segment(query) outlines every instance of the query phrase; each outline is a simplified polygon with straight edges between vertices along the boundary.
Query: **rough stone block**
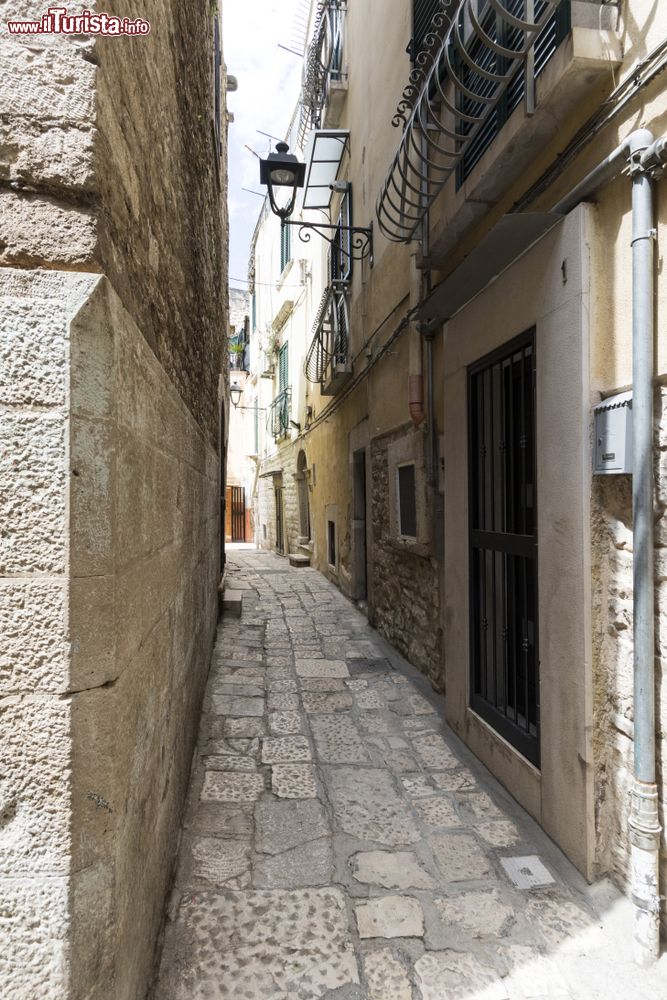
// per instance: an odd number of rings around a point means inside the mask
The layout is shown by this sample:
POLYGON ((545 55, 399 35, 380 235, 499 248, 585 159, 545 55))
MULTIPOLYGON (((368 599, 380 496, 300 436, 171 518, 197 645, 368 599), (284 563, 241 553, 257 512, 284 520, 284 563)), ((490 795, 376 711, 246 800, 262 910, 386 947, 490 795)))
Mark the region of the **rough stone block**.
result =
POLYGON ((0 878, 0 897, 2 901, 2 925, 11 931, 8 935, 3 932, 3 946, 0 950, 0 978, 3 1000, 23 1000, 45 998, 66 997, 68 988, 68 946, 67 939, 69 887, 67 879, 12 879, 0 878))
POLYGON ((9 574, 63 572, 65 567, 65 528, 66 492, 65 423, 62 415, 47 413, 10 413, 4 414, 0 426, 0 523, 3 527, 0 537, 0 573, 9 574))
POLYGON ((372 938, 421 937, 424 933, 424 924, 422 908, 418 900, 404 896, 387 896, 356 905, 355 911, 360 938, 372 938))
MULTIPOLYGON (((0 40, 0 115, 6 118, 48 120, 71 124, 93 124, 95 119, 95 84, 96 66, 83 59, 84 50, 70 41, 61 40, 61 44, 26 45, 14 38, 5 37, 0 40)), ((25 17, 35 18, 34 7, 25 17)), ((21 18, 13 6, 12 15, 21 18)))
POLYGON ((35 405, 62 407, 65 403, 67 344, 67 331, 61 303, 45 299, 37 304, 33 299, 6 297, 4 287, 0 286, 0 327, 2 334, 0 341, 0 402, 17 406, 35 405))
POLYGON ((70 802, 69 776, 70 760, 70 708, 65 701, 52 702, 27 698, 8 697, 0 701, 0 855, 0 875, 55 875, 68 873, 70 865, 70 802))
POLYGON ((0 581, 0 694, 66 691, 68 680, 68 655, 66 625, 66 604, 67 592, 65 582, 32 580, 24 581, 7 579, 0 581))
POLYGON ((0 264, 36 267, 44 264, 81 267, 87 265, 94 271, 98 243, 96 215, 90 210, 58 202, 48 197, 33 195, 19 195, 10 191, 0 192, 0 264))

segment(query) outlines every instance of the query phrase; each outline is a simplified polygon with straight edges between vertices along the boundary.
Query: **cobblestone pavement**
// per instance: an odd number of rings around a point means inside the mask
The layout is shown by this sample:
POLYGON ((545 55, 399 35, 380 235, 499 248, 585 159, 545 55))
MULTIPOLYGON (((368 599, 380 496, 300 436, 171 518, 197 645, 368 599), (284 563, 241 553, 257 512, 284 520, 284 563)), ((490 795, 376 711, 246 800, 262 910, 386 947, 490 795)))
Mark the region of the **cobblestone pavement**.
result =
POLYGON ((228 577, 244 594, 242 618, 221 623, 209 684, 155 1000, 492 1000, 549 997, 588 1000, 667 995, 667 964, 642 973, 631 962, 630 907, 607 882, 590 889, 542 832, 463 747, 442 720, 440 702, 421 677, 369 627, 365 618, 315 570, 293 570, 275 555, 244 550, 230 554, 228 577))

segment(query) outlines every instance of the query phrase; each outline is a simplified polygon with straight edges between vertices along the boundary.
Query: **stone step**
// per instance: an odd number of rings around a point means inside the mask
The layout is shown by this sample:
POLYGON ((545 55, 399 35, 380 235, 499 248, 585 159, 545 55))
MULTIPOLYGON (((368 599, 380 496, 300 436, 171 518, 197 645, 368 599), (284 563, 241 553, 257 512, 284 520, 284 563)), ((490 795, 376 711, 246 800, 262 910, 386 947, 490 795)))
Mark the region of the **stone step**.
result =
POLYGON ((222 610, 223 614, 233 617, 241 618, 242 612, 242 591, 225 588, 222 595, 222 610))
POLYGON ((290 565, 296 568, 304 568, 310 566, 310 559, 309 555, 302 554, 295 552, 289 554, 289 561, 290 565))

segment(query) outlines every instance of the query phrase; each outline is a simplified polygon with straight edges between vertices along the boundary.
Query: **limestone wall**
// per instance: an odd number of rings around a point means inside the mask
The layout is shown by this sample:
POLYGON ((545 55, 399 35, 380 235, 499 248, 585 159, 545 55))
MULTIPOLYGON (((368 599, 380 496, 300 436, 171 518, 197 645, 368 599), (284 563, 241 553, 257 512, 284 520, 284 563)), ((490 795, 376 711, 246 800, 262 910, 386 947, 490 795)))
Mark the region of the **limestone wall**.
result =
MULTIPOLYGON (((0 37, 0 680, 0 994, 8 1000, 144 1000, 169 882, 217 613, 219 384, 225 382, 227 309, 225 70, 221 74, 220 146, 215 134, 213 38, 216 3, 147 0, 140 13, 153 24, 149 37, 97 39, 75 36, 0 37)), ((34 18, 34 4, 16 0, 11 16, 34 18)), ((122 0, 108 0, 105 11, 127 14, 122 0)))
MULTIPOLYGON (((633 655, 632 622, 633 567, 632 544, 632 489, 630 476, 593 477, 593 599, 594 605, 596 812, 600 869, 611 873, 620 884, 629 886, 630 848, 628 834, 629 801, 633 772, 633 655)), ((662 839, 661 858, 661 886, 667 885, 667 846, 665 836, 667 804, 667 595, 667 389, 663 384, 656 393, 656 507, 658 514, 655 536, 656 629, 656 712, 658 780, 662 795, 661 808, 662 839)), ((667 928, 667 916, 662 908, 663 925, 667 928)))
POLYGON ((69 321, 97 280, 89 275, 39 274, 0 269, 0 566, 0 914, 0 980, 6 1000, 65 997, 69 979, 68 923, 69 919, 71 859, 71 740, 72 710, 70 666, 72 648, 69 618, 69 555, 66 530, 69 517, 69 393, 68 389, 69 321))
POLYGON ((11 336, 3 339, 0 497, 3 530, 0 542, 0 768, 0 899, 11 920, 10 946, 0 951, 0 979, 9 987, 8 1000, 61 1000, 65 997, 136 1000, 144 995, 172 868, 178 822, 187 783, 200 703, 215 631, 218 563, 217 456, 106 280, 88 276, 0 271, 3 327, 11 336))

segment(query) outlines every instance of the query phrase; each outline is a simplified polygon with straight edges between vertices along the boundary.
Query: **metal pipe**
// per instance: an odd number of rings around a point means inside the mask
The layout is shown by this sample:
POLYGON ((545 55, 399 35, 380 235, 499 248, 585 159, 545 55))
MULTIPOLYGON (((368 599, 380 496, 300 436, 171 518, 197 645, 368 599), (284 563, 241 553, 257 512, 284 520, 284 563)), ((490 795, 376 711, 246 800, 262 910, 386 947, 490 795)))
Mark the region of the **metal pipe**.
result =
POLYGON ((632 133, 611 153, 562 199, 550 210, 556 214, 566 215, 582 202, 592 197, 598 189, 615 178, 625 166, 629 157, 650 147, 653 142, 653 135, 649 130, 639 129, 632 133))
POLYGON ((654 292, 654 252, 656 232, 653 225, 653 180, 641 164, 641 156, 631 157, 632 182, 633 336, 633 565, 634 727, 634 774, 629 825, 630 829, 633 900, 635 904, 634 952, 637 963, 646 968, 659 958, 660 915, 659 870, 660 826, 658 815, 658 791, 656 783, 655 736, 655 679, 653 505, 654 484, 653 441, 654 292))
POLYGON ((438 477, 436 450, 436 445, 434 399, 433 343, 434 331, 430 330, 425 333, 427 380, 427 400, 428 422, 428 482, 435 488, 437 487, 438 477))

